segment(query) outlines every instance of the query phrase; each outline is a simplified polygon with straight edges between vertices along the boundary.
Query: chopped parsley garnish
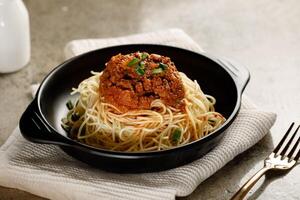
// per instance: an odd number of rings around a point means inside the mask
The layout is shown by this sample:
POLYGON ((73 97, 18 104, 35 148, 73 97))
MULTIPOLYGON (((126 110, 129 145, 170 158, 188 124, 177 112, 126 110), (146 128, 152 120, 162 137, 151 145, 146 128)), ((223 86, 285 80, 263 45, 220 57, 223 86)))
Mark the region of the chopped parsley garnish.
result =
POLYGON ((73 109, 73 104, 71 100, 69 100, 66 104, 66 105, 69 110, 73 109))
POLYGON ((68 119, 66 118, 62 118, 62 120, 61 120, 63 124, 67 124, 68 123, 68 119))
POLYGON ((160 62, 158 67, 164 69, 162 70, 166 70, 168 66, 168 65, 160 62))
POLYGON ((72 121, 76 121, 79 120, 80 116, 79 113, 73 113, 71 116, 72 121))
POLYGON ((145 68, 145 62, 141 61, 139 64, 140 68, 143 69, 145 68))
POLYGON ((172 141, 174 142, 178 142, 180 140, 181 134, 181 130, 179 129, 175 129, 172 134, 172 141))
POLYGON ((161 73, 167 69, 168 65, 164 64, 160 62, 158 68, 152 70, 152 74, 157 74, 161 73))
POLYGON ((137 58, 134 58, 126 65, 130 67, 131 66, 132 66, 136 64, 141 60, 137 58))
POLYGON ((210 119, 208 119, 208 122, 212 123, 216 122, 214 120, 210 119))
POLYGON ((66 132, 70 132, 71 131, 71 127, 65 124, 61 124, 61 126, 66 132))
POLYGON ((145 72, 141 67, 137 67, 136 70, 135 70, 138 75, 142 75, 141 76, 145 74, 145 72))
POLYGON ((147 58, 148 56, 148 54, 147 53, 143 53, 141 56, 141 60, 143 60, 147 58))
POLYGON ((158 74, 163 72, 163 69, 161 68, 157 68, 152 70, 152 74, 158 74))

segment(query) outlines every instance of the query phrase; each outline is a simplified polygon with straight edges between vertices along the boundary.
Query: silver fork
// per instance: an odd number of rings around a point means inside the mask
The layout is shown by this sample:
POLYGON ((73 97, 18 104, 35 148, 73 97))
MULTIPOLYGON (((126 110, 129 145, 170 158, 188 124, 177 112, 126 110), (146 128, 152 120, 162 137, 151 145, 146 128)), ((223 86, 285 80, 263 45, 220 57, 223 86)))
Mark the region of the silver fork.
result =
POLYGON ((295 156, 293 157, 294 153, 295 153, 300 141, 300 135, 298 138, 296 142, 288 154, 287 152, 293 141, 300 127, 300 124, 294 132, 292 136, 289 140, 284 147, 283 146, 283 144, 287 138, 291 131, 295 123, 292 123, 287 131, 279 143, 270 155, 265 159, 264 163, 264 167, 260 170, 241 187, 239 191, 237 191, 233 197, 232 196, 231 200, 240 200, 244 199, 244 198, 250 190, 255 184, 267 171, 272 170, 289 170, 296 165, 297 161, 299 160, 300 154, 300 148, 299 150, 295 156), (283 147, 283 148, 280 152, 279 150, 283 147))

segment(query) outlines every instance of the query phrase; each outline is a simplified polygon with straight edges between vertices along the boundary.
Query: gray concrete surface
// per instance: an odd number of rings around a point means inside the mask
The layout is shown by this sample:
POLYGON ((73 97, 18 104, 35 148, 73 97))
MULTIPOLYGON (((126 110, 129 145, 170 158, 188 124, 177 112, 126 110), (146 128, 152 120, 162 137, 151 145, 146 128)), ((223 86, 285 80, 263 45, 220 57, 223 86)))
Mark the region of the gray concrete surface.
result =
MULTIPOLYGON (((251 80, 246 92, 260 107, 278 113, 278 119, 270 134, 256 145, 232 161, 214 175, 201 184, 190 196, 183 198, 188 200, 197 199, 227 199, 254 173, 262 166, 262 160, 266 157, 273 147, 273 143, 277 143, 290 122, 296 120, 300 121, 300 55, 300 2, 296 0, 285 1, 279 0, 255 0, 251 1, 235 0, 218 0, 212 1, 206 0, 196 1, 188 0, 184 1, 176 0, 172 1, 162 0, 143 1, 135 0, 85 0, 46 0, 42 1, 24 0, 29 10, 31 19, 32 55, 30 64, 20 71, 10 74, 0 74, 0 92, 1 96, 0 105, 1 110, 0 121, 0 145, 5 141, 18 122, 20 116, 30 101, 29 85, 41 81, 46 74, 54 67, 63 61, 63 47, 70 40, 82 38, 112 37, 173 27, 182 28, 207 51, 214 54, 231 58, 248 67, 252 75, 251 80)), ((278 178, 271 176, 262 179, 249 196, 249 199, 300 199, 300 167, 296 166, 291 172, 278 178)), ((34 200, 43 199, 21 191, 0 187, 0 200, 12 199, 34 200)))

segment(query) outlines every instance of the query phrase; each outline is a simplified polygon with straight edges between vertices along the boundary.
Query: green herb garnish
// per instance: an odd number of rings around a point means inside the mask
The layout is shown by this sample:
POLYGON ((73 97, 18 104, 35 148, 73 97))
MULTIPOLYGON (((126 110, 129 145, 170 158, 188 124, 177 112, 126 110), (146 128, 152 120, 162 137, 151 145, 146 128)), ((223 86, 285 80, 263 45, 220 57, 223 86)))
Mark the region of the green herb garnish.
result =
POLYGON ((141 61, 139 64, 140 68, 143 69, 145 68, 145 62, 141 61))
POLYGON ((71 121, 72 111, 69 111, 67 114, 67 120, 70 121, 71 121))
POLYGON ((148 54, 147 53, 143 53, 141 56, 141 60, 143 60, 147 58, 148 56, 148 54))
POLYGON ((175 129, 173 133, 172 134, 172 141, 174 142, 178 142, 180 140, 181 134, 181 130, 179 129, 175 129))
POLYGON ((132 66, 136 64, 141 60, 137 58, 134 58, 126 65, 130 67, 131 66, 132 66))
POLYGON ((157 68, 152 70, 152 74, 158 74, 163 72, 163 69, 161 68, 157 68))
POLYGON ((164 69, 162 70, 166 70, 168 66, 168 65, 160 62, 158 67, 164 69))
POLYGON ((165 70, 167 69, 168 65, 161 63, 160 62, 158 67, 159 68, 157 68, 153 70, 152 69, 152 74, 157 74, 161 73, 165 70))
POLYGON ((61 120, 63 124, 67 124, 69 122, 67 118, 62 118, 62 120, 61 120))
POLYGON ((213 123, 216 121, 209 119, 208 118, 208 122, 213 123))
POLYGON ((71 131, 71 127, 65 124, 61 124, 61 126, 66 132, 70 132, 71 131))
POLYGON ((145 72, 142 68, 138 67, 137 66, 136 70, 135 70, 137 74, 142 76, 142 74, 143 76, 145 72))
POLYGON ((72 121, 77 121, 80 117, 79 113, 75 112, 77 113, 73 113, 71 116, 72 121))
POLYGON ((73 104, 71 100, 69 100, 66 104, 66 105, 69 110, 73 109, 73 104))

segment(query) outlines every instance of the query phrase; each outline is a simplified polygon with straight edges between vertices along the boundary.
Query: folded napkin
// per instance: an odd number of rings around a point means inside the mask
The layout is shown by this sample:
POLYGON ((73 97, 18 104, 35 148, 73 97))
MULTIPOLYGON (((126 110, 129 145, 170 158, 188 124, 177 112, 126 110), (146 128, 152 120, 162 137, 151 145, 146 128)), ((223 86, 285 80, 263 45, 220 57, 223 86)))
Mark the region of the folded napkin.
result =
MULTIPOLYGON (((236 119, 227 130, 224 137, 218 146, 203 157, 191 163, 184 166, 162 172, 138 174, 122 174, 110 173, 91 167, 72 158, 66 154, 58 147, 54 145, 47 145, 35 144, 27 141, 21 136, 18 128, 16 128, 5 144, 0 147, 0 185, 8 187, 21 189, 40 196, 52 199, 126 199, 175 199, 175 196, 186 196, 193 192, 199 184, 213 174, 236 156, 255 144, 265 136, 273 124, 276 118, 275 114, 263 111, 256 108, 248 99, 244 97, 242 103, 241 109, 236 119)), ((67 58, 94 49, 113 45, 131 43, 151 43, 166 44, 181 47, 195 51, 203 51, 193 40, 182 31, 178 29, 171 29, 163 31, 133 35, 124 37, 104 39, 98 39, 78 40, 70 42, 66 47, 65 51, 67 58)))

